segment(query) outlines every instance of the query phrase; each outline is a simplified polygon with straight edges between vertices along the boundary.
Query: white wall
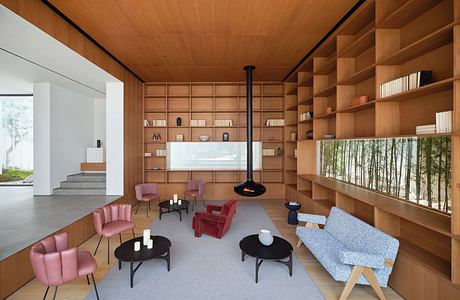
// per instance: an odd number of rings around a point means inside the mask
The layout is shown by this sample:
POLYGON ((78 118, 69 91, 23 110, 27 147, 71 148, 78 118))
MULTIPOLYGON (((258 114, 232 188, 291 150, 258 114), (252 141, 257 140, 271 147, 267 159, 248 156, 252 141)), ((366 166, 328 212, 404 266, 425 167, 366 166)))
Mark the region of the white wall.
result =
POLYGON ((65 180, 67 176, 80 172, 80 163, 86 161, 86 148, 94 146, 94 99, 52 83, 34 84, 34 195, 49 195, 53 193, 53 189, 59 186, 61 181, 65 180))
POLYGON ((98 139, 102 141, 102 147, 106 148, 106 99, 104 98, 97 98, 99 99, 94 99, 94 137, 93 139, 95 144, 98 139))
POLYGON ((123 195, 124 191, 124 125, 124 109, 123 105, 124 101, 124 87, 123 83, 117 82, 108 82, 106 85, 106 123, 107 127, 106 134, 106 195, 123 195))

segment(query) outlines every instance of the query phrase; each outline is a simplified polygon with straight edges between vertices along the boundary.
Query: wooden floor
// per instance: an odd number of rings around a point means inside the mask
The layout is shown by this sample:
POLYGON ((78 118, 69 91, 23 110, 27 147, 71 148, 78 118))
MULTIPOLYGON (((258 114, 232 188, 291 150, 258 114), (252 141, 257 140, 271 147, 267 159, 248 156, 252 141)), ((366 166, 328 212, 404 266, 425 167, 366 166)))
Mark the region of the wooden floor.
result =
MULTIPOLYGON (((295 226, 288 225, 286 221, 287 217, 287 211, 284 206, 284 201, 280 200, 265 200, 260 201, 281 233, 295 248, 295 253, 323 294, 328 299, 338 299, 344 285, 343 283, 334 281, 304 246, 296 249, 297 239, 295 233, 295 226)), ((116 262, 112 252, 119 244, 118 236, 111 239, 111 252, 110 265, 107 264, 107 239, 103 240, 96 256, 98 269, 95 275, 96 282, 100 281, 116 262)), ((92 287, 87 285, 85 277, 69 284, 59 287, 57 297, 58 300, 73 299, 83 299, 92 287)), ((7 299, 42 299, 44 293, 46 288, 40 284, 34 279, 13 294, 7 299)), ((157 206, 152 205, 152 209, 149 213, 149 218, 146 217, 145 205, 141 207, 138 214, 133 216, 133 220, 136 225, 135 232, 136 236, 141 235, 143 230, 157 218, 158 212, 157 206)), ((369 286, 356 286, 348 299, 378 299, 376 295, 369 286)), ((95 235, 79 247, 80 250, 87 250, 93 252, 98 242, 98 236, 95 235)), ((387 299, 401 299, 401 297, 390 288, 385 288, 384 292, 387 299)), ((131 239, 132 235, 128 232, 122 235, 123 240, 131 239)), ((54 290, 50 290, 48 294, 48 299, 52 299, 54 290)), ((102 294, 100 299, 104 299, 102 294)))

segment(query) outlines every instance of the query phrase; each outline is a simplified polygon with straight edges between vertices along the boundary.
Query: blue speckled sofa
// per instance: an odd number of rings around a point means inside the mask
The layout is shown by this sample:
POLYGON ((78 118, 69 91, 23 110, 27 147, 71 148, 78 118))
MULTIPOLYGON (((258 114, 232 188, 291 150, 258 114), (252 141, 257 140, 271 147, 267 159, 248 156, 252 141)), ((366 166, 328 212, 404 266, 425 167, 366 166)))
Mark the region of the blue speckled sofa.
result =
POLYGON ((324 216, 299 213, 298 220, 306 223, 305 227, 297 226, 296 233, 299 238, 298 248, 303 242, 335 280, 347 282, 340 299, 346 299, 356 283, 371 285, 381 299, 385 298, 380 287, 386 287, 399 247, 399 241, 338 208, 332 207, 328 219, 324 216), (320 230, 318 224, 326 225, 320 230))

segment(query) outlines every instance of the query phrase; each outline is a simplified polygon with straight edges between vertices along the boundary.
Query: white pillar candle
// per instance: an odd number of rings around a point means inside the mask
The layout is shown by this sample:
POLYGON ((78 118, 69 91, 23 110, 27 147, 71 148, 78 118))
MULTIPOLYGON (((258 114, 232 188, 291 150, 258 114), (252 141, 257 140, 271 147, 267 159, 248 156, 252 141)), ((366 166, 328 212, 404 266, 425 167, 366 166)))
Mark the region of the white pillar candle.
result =
POLYGON ((173 203, 173 200, 172 199, 169 201, 170 205, 174 204, 173 203))
POLYGON ((178 195, 176 194, 173 195, 174 203, 177 203, 178 199, 178 195))
POLYGON ((150 229, 145 229, 143 232, 143 245, 147 245, 147 244, 150 239, 150 229))
POLYGON ((149 241, 148 239, 147 247, 148 249, 152 249, 153 247, 153 241, 151 238, 149 241))
POLYGON ((181 205, 182 204, 182 200, 178 200, 178 205, 181 205))
POLYGON ((134 244, 134 251, 140 251, 140 241, 136 241, 134 244))

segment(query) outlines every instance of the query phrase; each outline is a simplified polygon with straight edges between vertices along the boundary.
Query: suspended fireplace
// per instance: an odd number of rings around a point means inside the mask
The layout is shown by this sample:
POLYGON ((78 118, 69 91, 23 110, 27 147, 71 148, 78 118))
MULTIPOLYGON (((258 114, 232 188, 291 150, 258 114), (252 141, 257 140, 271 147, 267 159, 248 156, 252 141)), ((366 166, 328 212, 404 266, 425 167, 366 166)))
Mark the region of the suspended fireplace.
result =
POLYGON ((252 95, 253 89, 253 85, 252 72, 255 68, 255 66, 250 65, 243 67, 246 72, 246 95, 247 103, 246 101, 247 121, 247 180, 243 183, 234 187, 234 191, 239 194, 243 196, 249 197, 253 197, 261 195, 266 192, 266 188, 262 184, 254 182, 253 177, 253 114, 252 103, 253 99, 252 95))

